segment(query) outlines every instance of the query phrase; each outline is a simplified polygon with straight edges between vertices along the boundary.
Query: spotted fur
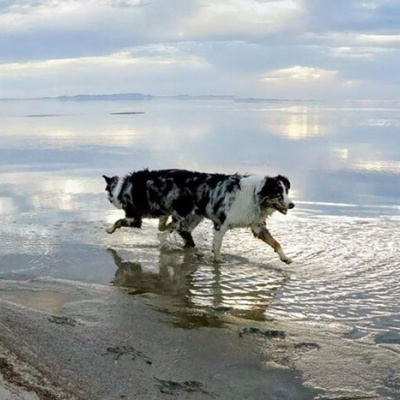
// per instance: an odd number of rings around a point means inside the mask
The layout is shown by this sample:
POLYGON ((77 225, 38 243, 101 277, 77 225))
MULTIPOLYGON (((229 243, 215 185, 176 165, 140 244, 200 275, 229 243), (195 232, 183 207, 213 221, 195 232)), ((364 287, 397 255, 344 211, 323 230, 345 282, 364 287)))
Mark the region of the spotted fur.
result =
POLYGON ((203 173, 177 169, 152 171, 146 169, 129 174, 124 177, 111 177, 103 176, 107 184, 106 188, 109 200, 113 205, 125 211, 125 218, 117 221, 107 232, 111 233, 123 226, 141 228, 142 218, 159 218, 159 230, 176 230, 184 240, 186 247, 194 247, 192 232, 197 225, 205 218, 210 219, 214 226, 213 254, 216 261, 221 261, 220 251, 223 237, 227 230, 239 227, 250 227, 254 235, 272 246, 283 262, 290 263, 291 261, 283 252, 279 244, 267 230, 265 220, 276 210, 284 214, 294 206, 288 195, 290 188, 290 182, 286 177, 279 175, 275 177, 260 177, 252 175, 232 175, 203 173), (172 217, 172 223, 167 223, 168 217, 172 217))

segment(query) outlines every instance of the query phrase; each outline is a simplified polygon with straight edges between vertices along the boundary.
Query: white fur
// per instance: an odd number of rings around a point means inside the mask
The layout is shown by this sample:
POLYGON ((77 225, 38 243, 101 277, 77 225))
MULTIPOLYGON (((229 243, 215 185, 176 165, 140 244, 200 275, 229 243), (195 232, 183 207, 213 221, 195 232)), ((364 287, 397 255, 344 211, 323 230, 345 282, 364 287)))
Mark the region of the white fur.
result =
POLYGON ((280 183, 283 189, 284 199, 283 197, 283 202, 288 209, 289 205, 293 202, 292 201, 288 196, 287 190, 285 186, 281 181, 280 183))
POLYGON ((116 208, 121 209, 122 209, 122 204, 118 199, 118 197, 121 191, 124 181, 124 179, 120 177, 118 177, 118 181, 117 184, 112 191, 111 202, 116 208))
POLYGON ((241 189, 236 193, 235 198, 229 211, 224 225, 228 225, 228 229, 239 227, 247 227, 252 225, 257 221, 264 219, 274 211, 273 209, 262 212, 259 205, 255 200, 255 195, 261 188, 264 182, 264 178, 256 176, 250 176, 241 179, 241 189))

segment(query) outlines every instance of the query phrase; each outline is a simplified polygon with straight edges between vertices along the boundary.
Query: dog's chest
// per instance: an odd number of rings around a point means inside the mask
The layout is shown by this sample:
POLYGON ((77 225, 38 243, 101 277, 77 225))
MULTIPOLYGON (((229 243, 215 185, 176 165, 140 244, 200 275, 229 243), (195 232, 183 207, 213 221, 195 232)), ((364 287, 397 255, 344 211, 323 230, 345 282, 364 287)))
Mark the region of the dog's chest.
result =
POLYGON ((255 200, 254 193, 254 188, 250 186, 243 185, 242 189, 238 191, 232 204, 227 214, 227 222, 230 226, 235 227, 246 227, 263 218, 262 213, 258 204, 255 200))

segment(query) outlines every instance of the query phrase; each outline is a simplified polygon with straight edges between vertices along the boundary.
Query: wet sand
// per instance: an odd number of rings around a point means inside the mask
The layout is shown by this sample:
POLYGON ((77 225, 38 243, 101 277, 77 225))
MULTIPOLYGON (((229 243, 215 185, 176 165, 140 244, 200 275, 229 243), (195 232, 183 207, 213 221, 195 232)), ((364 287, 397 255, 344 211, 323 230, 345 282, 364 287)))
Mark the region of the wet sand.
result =
POLYGON ((311 325, 273 321, 255 322, 230 316, 224 310, 208 311, 189 310, 170 299, 151 294, 129 294, 130 289, 71 283, 44 279, 20 282, 0 281, 1 310, 0 321, 0 369, 3 375, 2 399, 117 399, 210 398, 233 399, 367 399, 395 399, 399 357, 396 347, 386 346, 376 348, 370 339, 354 337, 339 326, 311 325), (38 292, 42 297, 49 296, 49 308, 45 311, 37 301, 38 292), (341 391, 334 391, 313 388, 337 388, 337 382, 341 382, 341 391), (59 293, 62 309, 58 301, 53 309, 55 293, 59 293), (12 292, 13 302, 4 299, 12 292))
POLYGON ((181 398, 262 399, 311 399, 318 391, 303 387, 299 374, 287 360, 281 365, 271 366, 271 356, 268 346, 286 346, 285 333, 277 334, 278 327, 273 323, 256 326, 217 313, 212 317, 196 313, 190 317, 190 313, 170 301, 155 295, 128 295, 127 290, 111 287, 71 284, 49 280, 37 279, 29 282, 1 282, 0 294, 9 299, 9 289, 11 285, 14 303, 1 299, 0 331, 1 343, 8 352, 1 352, 0 359, 5 380, 43 399, 116 399, 120 398, 135 399, 181 398), (54 290, 64 299, 62 311, 57 307, 58 313, 51 307, 45 312, 42 307, 35 308, 38 294, 49 297, 50 303, 54 303, 54 290), (21 296, 19 302, 15 294, 19 291, 21 296), (4 373, 6 368, 13 373, 4 373), (215 323, 204 323, 209 319, 215 323))

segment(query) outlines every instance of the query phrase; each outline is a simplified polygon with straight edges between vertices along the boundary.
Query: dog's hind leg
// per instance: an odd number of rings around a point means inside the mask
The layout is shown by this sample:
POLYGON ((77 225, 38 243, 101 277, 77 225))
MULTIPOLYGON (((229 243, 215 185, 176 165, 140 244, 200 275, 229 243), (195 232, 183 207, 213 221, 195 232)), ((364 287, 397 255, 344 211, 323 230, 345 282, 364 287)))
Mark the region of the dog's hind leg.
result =
POLYGON ((168 229, 166 228, 168 219, 169 216, 164 216, 159 218, 158 229, 158 230, 162 232, 168 229))
POLYGON ((159 220, 158 229, 160 232, 171 231, 176 229, 176 221, 174 221, 174 220, 167 224, 167 223, 169 216, 162 216, 164 217, 160 217, 159 220))
POLYGON ((180 235, 184 242, 184 247, 187 248, 191 248, 195 247, 195 243, 193 239, 192 235, 190 232, 182 231, 178 230, 178 234, 180 235))
POLYGON ((106 230, 107 233, 111 234, 115 232, 115 231, 123 226, 124 226, 123 223, 124 219, 119 219, 112 225, 108 228, 106 230))
POLYGON ((252 231, 255 237, 257 237, 269 245, 273 248, 275 252, 277 252, 281 260, 287 264, 293 263, 291 259, 285 255, 278 241, 276 241, 265 226, 258 226, 254 228, 252 228, 252 231))
POLYGON ((106 229, 106 232, 110 234, 114 233, 116 230, 122 227, 128 227, 141 228, 141 218, 138 219, 134 218, 130 218, 126 218, 120 219, 116 221, 113 225, 106 229))
POLYGON ((142 219, 140 214, 136 211, 136 209, 130 206, 128 206, 125 210, 125 218, 117 220, 112 226, 106 229, 107 233, 111 234, 113 233, 118 229, 122 227, 126 227, 141 228, 142 223, 142 219))
POLYGON ((204 218, 194 213, 192 213, 185 218, 180 220, 177 229, 178 233, 184 241, 184 248, 195 248, 195 243, 192 236, 192 232, 195 228, 204 218))
POLYGON ((160 244, 161 248, 166 248, 167 245, 168 247, 168 239, 170 232, 175 229, 175 226, 172 226, 173 223, 171 221, 168 225, 167 223, 169 216, 167 215, 168 216, 163 216, 159 218, 158 229, 161 233, 157 234, 160 241, 160 244))

